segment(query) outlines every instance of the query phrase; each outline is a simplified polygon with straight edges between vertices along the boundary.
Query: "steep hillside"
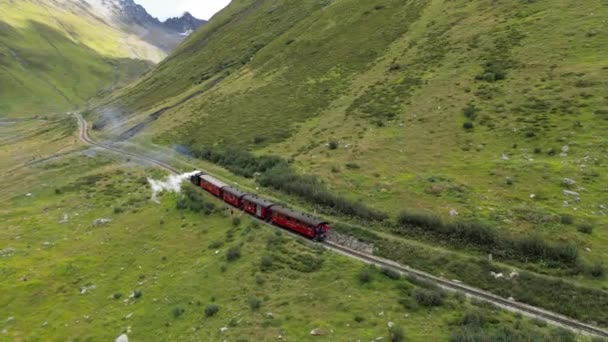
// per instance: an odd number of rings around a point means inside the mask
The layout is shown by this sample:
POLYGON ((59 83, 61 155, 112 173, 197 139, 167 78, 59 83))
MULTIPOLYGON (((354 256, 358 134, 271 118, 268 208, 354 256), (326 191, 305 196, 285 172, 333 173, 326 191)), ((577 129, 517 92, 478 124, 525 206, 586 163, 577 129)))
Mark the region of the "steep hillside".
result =
POLYGON ((444 0, 412 1, 283 1, 243 0, 234 2, 137 84, 127 87, 103 112, 123 115, 123 125, 108 126, 106 132, 129 137, 145 128, 159 142, 184 145, 196 151, 206 147, 240 145, 258 153, 278 155, 290 160, 298 171, 318 175, 335 191, 395 215, 402 210, 430 212, 443 218, 481 219, 512 232, 539 235, 554 240, 573 242, 595 252, 582 255, 590 260, 608 260, 606 221, 606 184, 608 177, 601 169, 606 160, 608 117, 608 56, 604 53, 608 48, 607 6, 603 2, 444 0), (596 227, 592 235, 580 234, 590 226, 596 227))
POLYGON ((185 38, 183 28, 194 29, 203 23, 188 15, 175 19, 166 26, 131 1, 96 1, 62 0, 50 1, 29 0, 25 1, 0 1, 0 21, 0 115, 24 116, 62 110, 84 103, 92 97, 137 77, 163 58, 185 38))

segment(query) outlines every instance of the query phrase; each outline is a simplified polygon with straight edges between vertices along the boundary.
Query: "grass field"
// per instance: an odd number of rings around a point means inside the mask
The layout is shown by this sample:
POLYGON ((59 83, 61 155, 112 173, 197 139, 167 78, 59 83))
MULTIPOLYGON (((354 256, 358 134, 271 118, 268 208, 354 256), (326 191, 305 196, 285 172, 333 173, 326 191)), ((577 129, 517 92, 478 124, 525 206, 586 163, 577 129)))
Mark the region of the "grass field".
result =
POLYGON ((585 4, 566 1, 498 2, 433 0, 429 1, 346 1, 327 3, 285 2, 279 7, 267 1, 235 1, 211 23, 191 37, 180 49, 139 82, 125 89, 109 106, 133 115, 122 117, 124 126, 113 126, 113 133, 119 133, 156 111, 194 94, 199 94, 166 111, 143 131, 139 141, 151 140, 169 146, 182 145, 192 148, 237 145, 261 155, 277 155, 291 161, 298 173, 318 175, 332 191, 389 213, 394 219, 401 210, 430 213, 446 220, 481 220, 517 236, 536 236, 558 243, 571 242, 576 244, 585 263, 608 263, 605 183, 606 113, 606 76, 608 61, 602 52, 608 44, 605 25, 601 18, 608 11, 603 4, 585 4))
POLYGON ((461 340, 467 336, 494 338, 505 335, 539 339, 562 338, 566 341, 574 340, 575 335, 450 294, 445 294, 429 285, 401 278, 318 248, 268 227, 255 224, 245 217, 231 215, 219 202, 194 187, 188 189, 198 200, 215 205, 212 213, 207 215, 176 207, 181 195, 163 194, 158 204, 151 202, 147 177, 162 178, 164 173, 94 149, 83 149, 75 143, 75 128, 60 120, 53 126, 46 122, 30 121, 2 128, 3 136, 11 133, 22 138, 18 142, 2 141, 0 152, 10 162, 1 164, 3 194, 0 209, 1 228, 0 233, 0 305, 3 309, 0 319, 0 340, 13 341, 36 340, 111 340, 124 333, 134 340, 222 340, 249 341, 273 340, 280 336, 289 340, 346 340, 383 338, 398 341, 402 333, 409 340, 461 340), (23 166, 13 152, 18 145, 22 154, 38 155, 37 162, 23 166), (99 217, 113 220, 104 224, 93 224, 99 217), (322 336, 310 336, 313 329, 322 336), (47 141, 43 152, 41 141, 47 141))

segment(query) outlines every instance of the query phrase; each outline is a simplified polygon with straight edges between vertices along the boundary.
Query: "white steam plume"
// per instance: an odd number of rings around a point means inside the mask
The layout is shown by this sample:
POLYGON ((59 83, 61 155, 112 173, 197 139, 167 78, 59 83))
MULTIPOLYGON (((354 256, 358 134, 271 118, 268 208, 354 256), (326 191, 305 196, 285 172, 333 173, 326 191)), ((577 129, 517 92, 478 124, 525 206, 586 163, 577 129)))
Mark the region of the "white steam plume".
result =
POLYGON ((156 180, 149 178, 147 179, 151 187, 152 193, 151 200, 158 203, 158 194, 164 191, 174 192, 179 193, 181 189, 181 184, 195 174, 199 173, 199 171, 190 172, 178 175, 172 175, 168 176, 165 180, 156 180))

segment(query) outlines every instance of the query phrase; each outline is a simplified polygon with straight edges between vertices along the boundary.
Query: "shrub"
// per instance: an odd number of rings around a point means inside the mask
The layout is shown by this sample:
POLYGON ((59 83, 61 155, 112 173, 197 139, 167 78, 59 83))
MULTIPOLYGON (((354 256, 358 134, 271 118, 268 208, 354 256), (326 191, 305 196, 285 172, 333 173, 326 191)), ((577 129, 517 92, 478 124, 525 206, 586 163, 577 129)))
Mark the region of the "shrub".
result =
POLYGON ((466 326, 478 328, 481 328, 485 326, 487 322, 486 318, 482 312, 477 310, 478 311, 470 311, 464 314, 459 324, 462 326, 466 326))
POLYGON ((542 153, 542 149, 540 147, 536 147, 534 150, 535 155, 536 154, 540 154, 542 153))
POLYGON ((394 327, 390 328, 390 341, 393 342, 400 342, 405 341, 405 334, 402 328, 398 326, 392 326, 394 327))
POLYGON ((238 217, 233 217, 232 220, 232 224, 235 228, 236 227, 240 226, 241 222, 241 219, 238 217))
POLYGON ((433 290, 423 289, 417 288, 413 293, 414 298, 417 304, 426 307, 434 307, 443 305, 444 297, 443 292, 439 290, 433 290))
POLYGON ((241 256, 241 252, 239 247, 231 247, 227 250, 226 254, 226 258, 228 262, 232 262, 238 260, 241 256))
POLYGON ((372 269, 371 267, 365 267, 359 271, 358 275, 358 279, 361 284, 365 284, 371 282, 373 278, 373 274, 372 269))
POLYGON ((121 298, 122 296, 122 294, 120 293, 114 293, 113 296, 113 298, 117 300, 121 298))
POLYGON ((361 323, 366 320, 365 319, 364 317, 358 314, 356 316, 355 314, 354 321, 358 323, 361 323))
POLYGON ((208 304, 204 311, 206 317, 211 317, 215 315, 219 312, 219 306, 215 304, 210 304, 209 306, 208 304))
POLYGON ((273 265, 273 259, 271 256, 267 255, 266 255, 262 257, 260 263, 260 269, 265 272, 271 269, 273 265))
POLYGON ((261 144, 265 142, 266 140, 266 138, 262 136, 255 136, 253 139, 253 143, 256 144, 261 144))
POLYGON ((472 122, 468 121, 464 123, 463 126, 464 129, 470 130, 474 128, 474 124, 472 122))
POLYGON ((404 211, 399 214, 397 220, 400 225, 405 226, 409 226, 425 228, 435 229, 444 225, 442 220, 438 217, 431 214, 411 212, 404 211))
POLYGON ((476 112, 477 112, 475 105, 471 104, 469 104, 463 111, 464 116, 473 121, 477 116, 476 112))
POLYGON ((560 220, 562 224, 566 225, 570 225, 574 223, 574 218, 573 216, 568 214, 563 214, 565 215, 561 215, 560 220))
POLYGON ((605 268, 603 263, 599 262, 595 262, 590 268, 589 273, 595 278, 603 278, 605 274, 605 268))
POLYGON ((593 230, 593 225, 592 225, 588 223, 582 223, 584 224, 580 224, 577 228, 578 232, 580 232, 586 234, 592 234, 593 230))
POLYGON ((260 275, 256 275, 256 284, 261 285, 259 286, 264 285, 264 284, 266 280, 264 276, 260 275))
POLYGON ((142 295, 142 291, 138 290, 135 290, 132 295, 133 298, 137 299, 141 297, 142 295))
POLYGON ((180 307, 175 307, 172 312, 174 317, 174 318, 178 318, 184 314, 186 310, 180 307))
POLYGON ((261 306, 262 303, 261 300, 256 297, 250 297, 248 301, 249 306, 252 311, 258 310, 261 306))
POLYGON ((331 150, 335 150, 339 147, 339 143, 337 141, 333 140, 331 140, 328 145, 329 149, 331 150))
POLYGON ((351 170, 355 170, 360 169, 360 165, 359 165, 355 163, 350 162, 346 164, 345 163, 346 168, 351 170))
POLYGON ((383 267, 384 268, 381 268, 380 272, 387 277, 394 280, 398 280, 401 278, 401 274, 399 272, 392 269, 383 267))
POLYGON ((208 249, 217 249, 222 247, 223 246, 223 242, 219 241, 214 241, 216 242, 212 242, 208 247, 208 249))

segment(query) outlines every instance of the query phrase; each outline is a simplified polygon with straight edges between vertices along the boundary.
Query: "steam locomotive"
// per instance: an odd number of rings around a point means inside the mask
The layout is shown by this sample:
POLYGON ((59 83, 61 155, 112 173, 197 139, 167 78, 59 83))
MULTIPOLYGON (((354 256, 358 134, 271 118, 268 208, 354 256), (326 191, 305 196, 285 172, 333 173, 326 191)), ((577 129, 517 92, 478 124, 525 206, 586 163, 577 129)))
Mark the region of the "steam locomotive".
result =
POLYGON ((209 175, 202 173, 198 173, 190 177, 191 183, 202 188, 214 196, 235 207, 242 210, 248 214, 286 229, 290 230, 314 240, 321 241, 325 239, 330 228, 329 223, 319 218, 283 207, 265 199, 241 191, 228 185, 209 175))

